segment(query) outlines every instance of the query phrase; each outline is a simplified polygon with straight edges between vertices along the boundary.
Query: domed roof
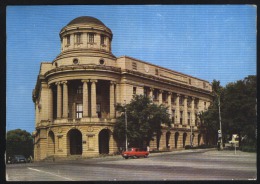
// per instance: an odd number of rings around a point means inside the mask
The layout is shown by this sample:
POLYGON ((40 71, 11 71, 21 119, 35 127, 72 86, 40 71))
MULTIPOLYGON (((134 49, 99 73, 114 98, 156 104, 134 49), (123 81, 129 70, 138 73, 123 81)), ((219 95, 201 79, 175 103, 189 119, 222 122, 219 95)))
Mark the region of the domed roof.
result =
POLYGON ((74 19, 67 24, 67 26, 75 24, 86 24, 93 23, 99 25, 105 26, 104 23, 97 19, 93 17, 89 16, 80 16, 82 17, 78 17, 74 19))

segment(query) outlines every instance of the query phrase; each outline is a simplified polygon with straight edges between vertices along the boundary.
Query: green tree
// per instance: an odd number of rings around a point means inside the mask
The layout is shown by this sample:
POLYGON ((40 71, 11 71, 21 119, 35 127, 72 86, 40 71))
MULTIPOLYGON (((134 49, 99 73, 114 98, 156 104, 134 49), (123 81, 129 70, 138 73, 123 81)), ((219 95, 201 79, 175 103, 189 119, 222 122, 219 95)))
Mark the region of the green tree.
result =
POLYGON ((7 132, 6 143, 6 154, 7 158, 10 156, 19 154, 20 155, 24 155, 27 159, 29 156, 33 156, 33 139, 31 134, 24 130, 18 129, 14 129, 16 130, 11 130, 7 132))
POLYGON ((148 145, 155 135, 157 136, 161 134, 162 124, 169 126, 171 125, 171 121, 168 112, 168 108, 163 105, 157 105, 153 103, 149 98, 142 95, 134 95, 130 103, 124 105, 118 104, 115 109, 122 114, 118 117, 114 127, 114 135, 113 133, 115 139, 118 143, 122 143, 125 138, 126 129, 125 124, 125 109, 127 114, 127 134, 129 146, 138 147, 143 147, 148 145))
POLYGON ((225 89, 224 96, 225 105, 223 107, 223 121, 225 125, 228 134, 238 134, 240 139, 240 146, 241 144, 241 138, 245 136, 251 145, 256 144, 256 133, 255 135, 256 127, 256 76, 247 76, 244 80, 240 80, 236 82, 228 84, 225 89))
POLYGON ((217 131, 219 128, 219 120, 218 101, 218 97, 220 100, 220 104, 222 124, 222 128, 223 142, 226 142, 226 135, 239 134, 240 141, 240 145, 242 145, 241 138, 243 137, 247 137, 247 144, 256 145, 256 88, 256 76, 249 76, 245 78, 245 79, 230 83, 225 86, 226 87, 221 87, 219 81, 213 80, 212 84, 212 88, 213 102, 207 111, 201 114, 201 120, 204 122, 202 127, 206 133, 207 137, 217 137, 217 131))

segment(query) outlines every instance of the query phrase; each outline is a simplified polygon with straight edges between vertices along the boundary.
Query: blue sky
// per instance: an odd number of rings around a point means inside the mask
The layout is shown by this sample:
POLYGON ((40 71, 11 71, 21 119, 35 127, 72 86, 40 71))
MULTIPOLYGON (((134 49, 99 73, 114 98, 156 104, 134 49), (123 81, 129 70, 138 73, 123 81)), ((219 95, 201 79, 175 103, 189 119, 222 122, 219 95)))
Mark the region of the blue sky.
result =
POLYGON ((256 7, 251 5, 147 5, 99 6, 8 6, 6 19, 7 45, 7 104, 7 113, 6 130, 20 128, 30 132, 34 131, 35 117, 31 91, 34 89, 41 62, 47 61, 52 62, 60 52, 60 44, 59 33, 61 29, 73 19, 80 16, 92 16, 97 18, 113 31, 112 51, 116 57, 125 55, 155 64, 211 82, 215 79, 220 81, 222 86, 241 79, 249 75, 256 75, 256 7))

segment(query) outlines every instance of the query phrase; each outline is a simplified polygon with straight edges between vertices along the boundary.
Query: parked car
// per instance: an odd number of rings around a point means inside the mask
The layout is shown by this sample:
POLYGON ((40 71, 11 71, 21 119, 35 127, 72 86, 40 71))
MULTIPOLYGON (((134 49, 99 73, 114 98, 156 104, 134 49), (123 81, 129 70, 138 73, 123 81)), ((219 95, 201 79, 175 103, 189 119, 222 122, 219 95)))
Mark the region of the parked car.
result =
POLYGON ((148 151, 144 151, 138 148, 132 148, 128 149, 129 150, 123 152, 122 155, 123 158, 128 159, 130 157, 135 158, 144 157, 144 158, 148 157, 149 153, 148 151))
POLYGON ((26 163, 27 161, 25 157, 26 156, 20 155, 15 155, 12 157, 11 158, 10 162, 11 164, 16 163, 26 163))

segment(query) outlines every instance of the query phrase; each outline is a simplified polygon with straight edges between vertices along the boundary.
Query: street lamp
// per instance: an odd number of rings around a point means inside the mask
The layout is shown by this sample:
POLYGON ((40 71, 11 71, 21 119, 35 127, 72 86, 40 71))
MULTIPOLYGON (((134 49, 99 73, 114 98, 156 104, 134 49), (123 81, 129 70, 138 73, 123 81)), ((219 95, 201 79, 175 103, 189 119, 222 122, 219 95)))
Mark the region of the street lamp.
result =
POLYGON ((125 148, 126 146, 126 152, 128 150, 128 146, 127 135, 127 111, 126 104, 126 100, 124 100, 125 102, 125 134, 126 140, 126 144, 125 148))
POLYGON ((220 103, 220 95, 218 95, 218 101, 219 113, 219 117, 220 129, 218 133, 220 140, 220 150, 224 149, 223 148, 222 133, 221 118, 220 103))

